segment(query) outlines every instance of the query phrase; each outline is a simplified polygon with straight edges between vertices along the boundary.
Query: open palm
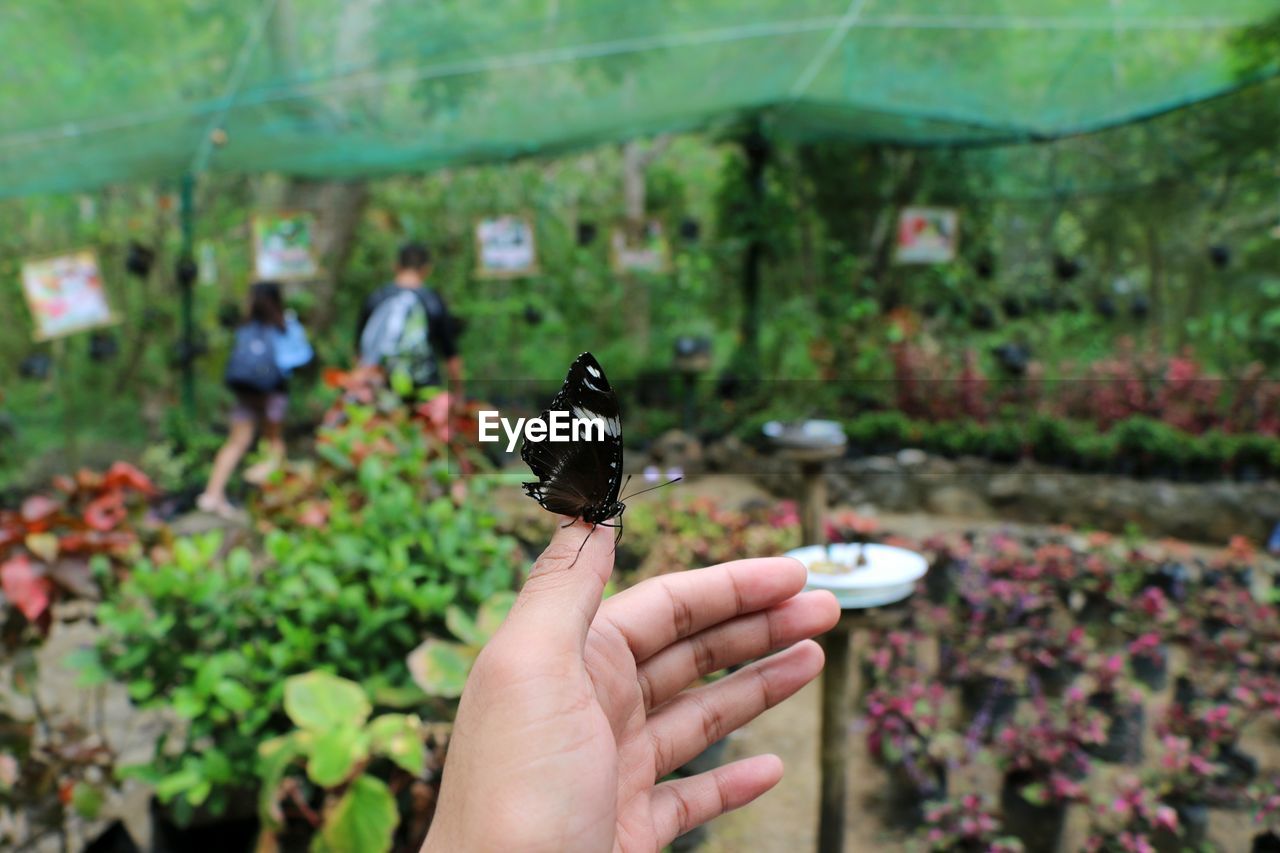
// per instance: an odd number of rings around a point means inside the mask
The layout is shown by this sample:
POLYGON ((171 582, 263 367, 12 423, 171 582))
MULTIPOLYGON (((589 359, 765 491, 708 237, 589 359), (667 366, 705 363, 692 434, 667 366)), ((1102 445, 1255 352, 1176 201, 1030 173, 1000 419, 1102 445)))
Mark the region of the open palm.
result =
POLYGON ((775 785, 783 772, 778 757, 758 755, 686 779, 659 781, 715 742, 798 690, 821 672, 822 652, 809 638, 833 626, 840 612, 829 593, 801 593, 806 572, 798 562, 783 558, 748 560, 651 579, 600 603, 613 563, 612 536, 600 529, 578 550, 591 527, 581 523, 561 530, 535 566, 508 619, 477 660, 461 700, 438 807, 425 851, 653 851, 705 821, 745 804, 775 785), (788 647, 711 684, 691 687, 701 676, 788 647))

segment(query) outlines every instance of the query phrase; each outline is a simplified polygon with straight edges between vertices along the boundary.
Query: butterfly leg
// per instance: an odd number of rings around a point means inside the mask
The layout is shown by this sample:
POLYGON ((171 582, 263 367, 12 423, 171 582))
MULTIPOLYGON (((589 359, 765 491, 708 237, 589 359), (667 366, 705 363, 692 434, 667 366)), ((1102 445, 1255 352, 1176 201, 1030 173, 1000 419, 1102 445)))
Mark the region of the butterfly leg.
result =
MULTIPOLYGON (((573 568, 577 561, 580 557, 581 553, 591 536, 599 525, 598 523, 592 523, 592 528, 584 537, 573 562, 569 568, 573 568)), ((574 522, 578 521, 574 518, 574 522)))
POLYGON ((601 522, 599 526, 603 526, 617 529, 617 533, 615 537, 614 548, 615 553, 623 532, 624 526, 622 523, 622 516, 625 511, 625 504, 623 508, 619 513, 617 517, 618 524, 611 524, 607 522, 601 522))

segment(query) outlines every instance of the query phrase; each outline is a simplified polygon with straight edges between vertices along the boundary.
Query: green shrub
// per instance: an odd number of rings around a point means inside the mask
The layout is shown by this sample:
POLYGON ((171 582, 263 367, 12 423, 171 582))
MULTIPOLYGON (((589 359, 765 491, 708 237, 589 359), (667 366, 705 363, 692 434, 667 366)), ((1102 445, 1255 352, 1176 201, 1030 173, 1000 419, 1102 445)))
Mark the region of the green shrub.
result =
POLYGON ((105 634, 89 667, 93 676, 120 679, 141 707, 165 709, 188 721, 179 744, 160 744, 151 763, 135 772, 153 782, 162 800, 175 800, 178 817, 203 803, 218 811, 231 789, 252 779, 258 744, 288 729, 282 703, 285 678, 319 668, 356 681, 382 706, 415 707, 441 718, 452 714, 450 702, 426 696, 410 679, 405 657, 428 635, 449 636, 444 616, 451 605, 466 613, 514 583, 515 540, 497 532, 482 483, 455 479, 443 452, 414 420, 359 416, 327 434, 329 449, 352 448, 361 461, 337 456, 321 467, 282 475, 273 496, 308 508, 291 516, 281 510, 286 530, 267 525, 259 560, 240 548, 223 555, 217 533, 174 542, 171 558, 161 563, 142 562, 98 613, 105 634))

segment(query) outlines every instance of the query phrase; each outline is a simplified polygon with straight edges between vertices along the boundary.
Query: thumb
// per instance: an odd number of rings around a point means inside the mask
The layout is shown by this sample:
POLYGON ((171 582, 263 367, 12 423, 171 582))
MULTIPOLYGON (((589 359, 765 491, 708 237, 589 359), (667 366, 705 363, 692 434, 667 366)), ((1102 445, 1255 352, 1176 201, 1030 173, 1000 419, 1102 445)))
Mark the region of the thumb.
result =
POLYGON ((550 544, 534 564, 507 620, 509 628, 522 632, 535 632, 540 642, 559 640, 580 649, 584 644, 591 623, 599 607, 604 588, 612 572, 614 561, 614 528, 596 525, 579 520, 567 526, 560 522, 550 544))

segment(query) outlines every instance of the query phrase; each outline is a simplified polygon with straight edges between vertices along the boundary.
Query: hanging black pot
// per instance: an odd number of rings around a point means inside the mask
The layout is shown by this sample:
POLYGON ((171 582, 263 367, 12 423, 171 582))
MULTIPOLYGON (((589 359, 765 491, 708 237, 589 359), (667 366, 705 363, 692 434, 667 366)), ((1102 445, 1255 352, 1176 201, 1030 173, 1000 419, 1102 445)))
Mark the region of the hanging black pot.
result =
POLYGON ((195 284, 198 277, 199 270, 196 262, 191 256, 184 256, 177 261, 175 268, 175 278, 180 288, 188 288, 195 284))
POLYGON ((969 317, 969 321, 972 328, 976 330, 986 331, 994 328, 996 324, 996 315, 989 305, 981 303, 975 303, 969 317))
POLYGON ((1029 802, 1021 793, 1021 789, 1035 780, 1023 772, 1006 773, 1001 790, 1001 803, 1004 830, 1021 840, 1024 847, 1024 853, 1058 853, 1065 823, 1066 803, 1052 803, 1040 806, 1029 802))
POLYGON ((1224 244, 1214 244, 1209 247, 1208 252, 1209 259, 1214 268, 1221 270, 1229 266, 1231 259, 1231 251, 1229 247, 1224 244))
POLYGON ((1058 254, 1054 256, 1053 263, 1054 273, 1058 280, 1065 283, 1073 280, 1081 273, 1081 264, 1075 259, 1058 254))
POLYGON ((92 360, 99 363, 111 360, 118 354, 118 343, 114 334, 106 331, 99 331, 92 334, 89 341, 89 355, 92 360))
POLYGON ((700 238, 701 232, 701 227, 700 223, 697 219, 690 217, 686 217, 679 223, 678 232, 681 239, 687 243, 697 243, 700 238))
POLYGON ((154 250, 135 241, 131 241, 128 246, 125 259, 125 267, 128 273, 139 278, 144 278, 148 277, 155 261, 155 254, 154 250))
POLYGON ((994 348, 993 352, 1002 370, 1011 377, 1019 377, 1025 375, 1032 354, 1026 346, 1015 343, 1004 343, 994 348))
POLYGON ((974 264, 974 270, 978 277, 983 280, 990 280, 995 277, 996 267, 996 260, 994 254, 989 251, 984 251, 979 255, 974 264))
POLYGON ((52 360, 48 355, 41 353, 33 353, 24 358, 19 367, 19 373, 23 378, 42 381, 48 378, 52 369, 52 360))
POLYGON ((163 327, 167 321, 167 315, 163 310, 155 306, 148 306, 143 309, 139 318, 139 325, 142 331, 154 331, 163 327))
POLYGON ((226 330, 234 330, 241 324, 243 317, 240 307, 237 303, 230 301, 225 301, 219 306, 218 313, 218 323, 220 327, 226 330))
POLYGON ((593 244, 597 236, 598 230, 595 223, 588 221, 581 221, 577 223, 576 232, 576 239, 578 247, 586 247, 593 244))
POLYGON ((1130 306, 1130 314, 1133 319, 1138 320, 1144 320, 1149 316, 1150 310, 1150 301, 1148 297, 1139 293, 1132 298, 1130 306))

